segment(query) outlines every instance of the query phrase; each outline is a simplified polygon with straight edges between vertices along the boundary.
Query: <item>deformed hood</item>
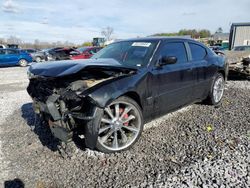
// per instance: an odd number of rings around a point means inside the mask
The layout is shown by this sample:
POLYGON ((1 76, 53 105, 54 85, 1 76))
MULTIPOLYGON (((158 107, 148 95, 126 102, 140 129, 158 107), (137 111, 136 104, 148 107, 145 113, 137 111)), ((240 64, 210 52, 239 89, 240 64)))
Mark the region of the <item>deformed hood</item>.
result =
POLYGON ((136 70, 136 68, 130 68, 125 66, 121 64, 117 61, 113 59, 89 59, 87 60, 73 60, 61 61, 37 63, 31 65, 29 69, 29 71, 32 75, 48 77, 59 77, 74 74, 86 68, 91 67, 102 68, 100 67, 107 68, 114 68, 132 70, 136 70))

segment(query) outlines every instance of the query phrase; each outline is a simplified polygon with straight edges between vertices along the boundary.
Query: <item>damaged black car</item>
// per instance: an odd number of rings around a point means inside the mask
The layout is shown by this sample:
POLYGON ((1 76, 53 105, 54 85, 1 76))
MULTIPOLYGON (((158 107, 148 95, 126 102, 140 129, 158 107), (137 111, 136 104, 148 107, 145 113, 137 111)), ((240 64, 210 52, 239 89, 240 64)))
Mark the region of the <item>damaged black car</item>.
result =
POLYGON ((227 75, 225 60, 222 56, 218 56, 211 50, 204 45, 191 39, 181 38, 174 38, 155 37, 126 40, 111 44, 94 55, 91 59, 85 60, 38 63, 31 66, 28 71, 28 75, 30 82, 27 90, 33 101, 33 106, 34 110, 41 118, 47 122, 54 136, 65 142, 70 141, 74 135, 83 134, 87 148, 96 149, 102 152, 109 153, 125 150, 131 147, 139 138, 142 132, 144 124, 158 117, 195 102, 202 101, 214 105, 218 105, 223 97, 224 85, 227 75))

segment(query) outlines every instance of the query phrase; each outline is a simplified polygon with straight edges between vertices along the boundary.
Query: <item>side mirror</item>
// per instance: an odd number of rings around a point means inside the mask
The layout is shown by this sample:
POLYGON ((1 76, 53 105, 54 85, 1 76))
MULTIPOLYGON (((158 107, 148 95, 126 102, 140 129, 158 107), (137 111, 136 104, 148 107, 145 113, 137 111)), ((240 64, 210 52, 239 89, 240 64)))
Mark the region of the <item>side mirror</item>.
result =
POLYGON ((159 64, 157 65, 162 66, 170 64, 175 64, 177 62, 177 58, 174 56, 163 56, 160 60, 159 64))

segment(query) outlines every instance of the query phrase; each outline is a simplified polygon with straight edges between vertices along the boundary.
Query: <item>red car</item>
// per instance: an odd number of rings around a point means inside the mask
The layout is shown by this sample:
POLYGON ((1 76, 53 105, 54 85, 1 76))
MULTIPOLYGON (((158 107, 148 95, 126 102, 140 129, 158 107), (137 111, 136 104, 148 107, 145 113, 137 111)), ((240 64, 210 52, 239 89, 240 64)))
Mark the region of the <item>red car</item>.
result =
POLYGON ((80 59, 88 59, 90 58, 101 49, 103 48, 100 47, 81 47, 83 48, 79 48, 76 50, 80 52, 80 54, 78 55, 71 56, 72 61, 73 60, 80 59))

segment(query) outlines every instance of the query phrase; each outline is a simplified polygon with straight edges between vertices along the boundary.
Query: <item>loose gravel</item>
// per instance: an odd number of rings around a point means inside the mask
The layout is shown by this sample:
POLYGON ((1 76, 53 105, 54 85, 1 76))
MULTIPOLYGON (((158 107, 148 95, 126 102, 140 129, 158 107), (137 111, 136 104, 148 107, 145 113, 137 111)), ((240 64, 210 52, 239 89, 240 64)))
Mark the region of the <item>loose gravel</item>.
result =
POLYGON ((250 146, 250 81, 229 81, 222 103, 218 108, 200 104, 195 104, 146 124, 142 136, 134 147, 122 153, 106 154, 86 149, 81 144, 82 140, 78 139, 68 145, 66 149, 57 149, 58 140, 54 139, 47 127, 37 121, 32 110, 31 101, 25 90, 27 83, 25 68, 12 68, 0 69, 0 106, 1 110, 0 119, 0 182, 10 187, 23 184, 28 187, 150 187, 250 187, 250 156, 249 152, 250 146), (15 74, 15 79, 11 78, 15 74))

